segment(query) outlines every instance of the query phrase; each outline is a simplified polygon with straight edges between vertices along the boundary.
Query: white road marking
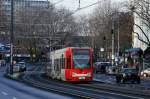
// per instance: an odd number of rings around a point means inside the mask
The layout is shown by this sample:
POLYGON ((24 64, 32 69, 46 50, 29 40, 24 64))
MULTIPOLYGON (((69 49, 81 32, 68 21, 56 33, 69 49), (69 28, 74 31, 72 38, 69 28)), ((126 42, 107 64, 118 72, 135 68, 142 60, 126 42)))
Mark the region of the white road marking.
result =
POLYGON ((14 95, 13 99, 17 99, 14 95))
POLYGON ((1 93, 6 96, 7 95, 9 94, 3 91, 1 93))

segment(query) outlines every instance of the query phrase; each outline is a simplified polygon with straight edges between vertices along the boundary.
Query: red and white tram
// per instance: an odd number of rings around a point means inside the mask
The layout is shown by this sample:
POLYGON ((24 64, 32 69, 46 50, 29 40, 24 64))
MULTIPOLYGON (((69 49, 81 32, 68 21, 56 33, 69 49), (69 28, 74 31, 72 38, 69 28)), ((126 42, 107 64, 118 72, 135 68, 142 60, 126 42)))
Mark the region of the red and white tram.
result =
POLYGON ((46 75, 54 79, 59 79, 65 81, 70 81, 68 82, 75 81, 92 81, 93 77, 93 73, 92 60, 92 50, 91 48, 73 47, 70 47, 66 48, 54 51, 50 53, 49 52, 50 60, 49 65, 47 65, 46 70, 46 75))

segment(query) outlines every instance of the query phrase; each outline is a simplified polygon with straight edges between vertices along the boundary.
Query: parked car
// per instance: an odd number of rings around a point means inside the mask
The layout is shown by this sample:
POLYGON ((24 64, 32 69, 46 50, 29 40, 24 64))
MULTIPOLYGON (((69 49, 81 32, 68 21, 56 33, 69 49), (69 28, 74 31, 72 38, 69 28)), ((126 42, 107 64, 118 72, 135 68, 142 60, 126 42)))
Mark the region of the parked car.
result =
POLYGON ((106 69, 110 66, 111 66, 111 63, 109 62, 98 62, 94 63, 93 67, 94 65, 94 72, 96 73, 101 72, 102 73, 106 73, 106 69))
POLYGON ((19 63, 16 63, 20 65, 19 70, 19 72, 23 72, 26 71, 26 66, 25 62, 17 62, 19 63))
POLYGON ((14 64, 13 67, 13 72, 16 73, 20 71, 20 65, 18 64, 14 64))
POLYGON ((131 81, 132 83, 137 82, 139 85, 140 81, 140 75, 139 75, 137 70, 134 68, 126 68, 122 69, 119 73, 116 74, 116 82, 119 83, 123 83, 131 81))
POLYGON ((106 73, 109 74, 116 74, 117 70, 117 66, 108 66, 110 67, 106 67, 106 73))
POLYGON ((150 77, 150 68, 148 68, 141 71, 141 76, 146 77, 150 77))
POLYGON ((6 64, 5 60, 0 60, 0 67, 3 66, 7 65, 6 64))

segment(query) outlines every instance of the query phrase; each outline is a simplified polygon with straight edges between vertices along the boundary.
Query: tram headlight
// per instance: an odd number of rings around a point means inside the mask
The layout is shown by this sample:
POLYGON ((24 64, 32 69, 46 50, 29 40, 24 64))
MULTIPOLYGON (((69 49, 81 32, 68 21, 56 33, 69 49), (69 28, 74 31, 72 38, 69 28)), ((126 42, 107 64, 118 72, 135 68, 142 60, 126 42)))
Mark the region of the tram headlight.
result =
POLYGON ((91 73, 87 73, 87 77, 91 77, 91 73))
POLYGON ((76 77, 76 73, 74 71, 72 74, 73 77, 76 77))

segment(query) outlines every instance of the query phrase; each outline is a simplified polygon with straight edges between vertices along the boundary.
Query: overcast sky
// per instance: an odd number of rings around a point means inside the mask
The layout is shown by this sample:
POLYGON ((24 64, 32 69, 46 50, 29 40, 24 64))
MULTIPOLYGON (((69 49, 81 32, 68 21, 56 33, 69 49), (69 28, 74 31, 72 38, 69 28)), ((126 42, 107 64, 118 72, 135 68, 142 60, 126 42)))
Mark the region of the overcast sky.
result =
MULTIPOLYGON (((62 6, 66 7, 66 8, 71 10, 74 11, 78 8, 79 8, 79 0, 48 0, 51 2, 55 4, 55 2, 56 4, 57 2, 56 7, 62 7, 62 6)), ((101 0, 80 0, 80 8, 90 5, 99 1, 103 1, 101 0)), ((77 12, 77 14, 91 14, 89 13, 93 12, 93 10, 97 5, 98 4, 94 5, 90 7, 77 12)), ((126 0, 109 0, 112 2, 121 2, 126 0)))

